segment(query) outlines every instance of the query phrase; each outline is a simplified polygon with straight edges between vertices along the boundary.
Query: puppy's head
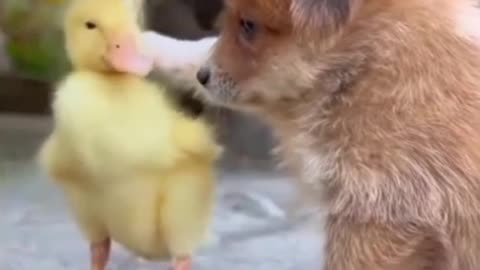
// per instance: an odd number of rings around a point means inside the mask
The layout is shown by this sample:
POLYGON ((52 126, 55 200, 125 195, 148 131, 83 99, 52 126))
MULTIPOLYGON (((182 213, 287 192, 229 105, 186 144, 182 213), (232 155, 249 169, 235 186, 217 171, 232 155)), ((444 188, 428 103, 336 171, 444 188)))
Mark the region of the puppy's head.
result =
POLYGON ((303 90, 310 89, 314 86, 318 57, 335 44, 335 40, 344 27, 351 19, 358 4, 361 0, 227 0, 222 34, 208 61, 203 65, 197 74, 197 79, 206 87, 206 95, 214 102, 233 107, 258 107, 284 100, 294 99, 302 95, 303 90))

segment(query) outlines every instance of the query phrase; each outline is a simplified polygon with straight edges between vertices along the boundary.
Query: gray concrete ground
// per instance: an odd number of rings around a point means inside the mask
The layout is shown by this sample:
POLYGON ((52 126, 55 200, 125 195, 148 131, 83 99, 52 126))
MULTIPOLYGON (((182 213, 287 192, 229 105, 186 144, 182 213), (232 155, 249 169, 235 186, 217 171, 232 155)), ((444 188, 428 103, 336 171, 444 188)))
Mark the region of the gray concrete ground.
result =
MULTIPOLYGON (((88 270, 88 252, 87 243, 81 238, 64 205, 62 195, 32 161, 32 157, 42 140, 50 129, 50 121, 40 118, 28 118, 8 116, 0 116, 0 270, 88 270)), ((216 269, 242 270, 253 269, 263 270, 318 269, 321 240, 306 220, 295 226, 290 226, 294 218, 290 217, 290 213, 295 216, 300 213, 289 211, 295 203, 295 191, 287 179, 275 175, 249 172, 237 173, 222 172, 219 183, 218 202, 215 219, 212 229, 214 237, 210 243, 195 256, 194 268, 199 270, 216 269)), ((109 269, 125 270, 130 269, 149 270, 167 268, 167 262, 147 262, 140 260, 119 246, 115 244, 109 269)))

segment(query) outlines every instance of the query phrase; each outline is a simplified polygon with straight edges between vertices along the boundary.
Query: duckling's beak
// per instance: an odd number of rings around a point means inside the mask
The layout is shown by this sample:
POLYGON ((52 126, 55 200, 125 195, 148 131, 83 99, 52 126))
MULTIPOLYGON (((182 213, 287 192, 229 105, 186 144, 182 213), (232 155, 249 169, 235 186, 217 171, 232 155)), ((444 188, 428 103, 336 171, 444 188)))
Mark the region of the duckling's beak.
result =
POLYGON ((121 36, 110 39, 110 45, 107 52, 105 59, 111 66, 115 71, 125 73, 129 73, 137 75, 143 77, 148 75, 152 71, 153 67, 153 59, 143 54, 137 40, 134 35, 129 36, 128 35, 124 36, 121 36))

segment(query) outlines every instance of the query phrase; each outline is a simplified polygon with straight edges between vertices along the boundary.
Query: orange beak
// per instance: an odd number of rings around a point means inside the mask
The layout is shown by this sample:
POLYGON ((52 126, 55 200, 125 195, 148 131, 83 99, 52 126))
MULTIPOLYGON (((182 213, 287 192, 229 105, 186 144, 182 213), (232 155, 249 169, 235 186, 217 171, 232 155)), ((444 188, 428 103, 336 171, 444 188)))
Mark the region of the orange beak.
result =
POLYGON ((117 37, 111 40, 111 44, 109 49, 107 52, 106 59, 114 69, 118 72, 134 74, 142 77, 146 76, 150 73, 153 68, 153 59, 143 55, 138 45, 134 35, 129 36, 128 35, 117 37))

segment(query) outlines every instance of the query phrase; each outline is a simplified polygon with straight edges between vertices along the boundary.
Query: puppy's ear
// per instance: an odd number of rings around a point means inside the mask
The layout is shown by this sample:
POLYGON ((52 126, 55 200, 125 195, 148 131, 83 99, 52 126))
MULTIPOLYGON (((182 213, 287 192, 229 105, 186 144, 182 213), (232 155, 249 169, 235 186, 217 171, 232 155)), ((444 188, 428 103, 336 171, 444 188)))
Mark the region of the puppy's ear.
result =
POLYGON ((290 8, 293 24, 295 28, 304 30, 309 29, 314 29, 321 32, 329 31, 333 31, 347 22, 351 18, 354 4, 359 0, 292 0, 290 8))

